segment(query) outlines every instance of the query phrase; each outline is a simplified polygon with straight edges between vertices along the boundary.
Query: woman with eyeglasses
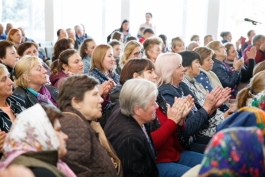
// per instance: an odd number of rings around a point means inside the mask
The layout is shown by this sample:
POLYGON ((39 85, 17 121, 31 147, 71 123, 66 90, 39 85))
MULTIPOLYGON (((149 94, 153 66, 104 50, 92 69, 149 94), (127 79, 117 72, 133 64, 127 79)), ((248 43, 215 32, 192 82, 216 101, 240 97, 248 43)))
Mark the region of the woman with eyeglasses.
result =
POLYGON ((233 64, 233 71, 224 61, 224 60, 227 56, 226 48, 224 47, 220 41, 212 41, 206 46, 214 51, 213 57, 212 57, 214 62, 213 65, 212 71, 217 75, 223 87, 228 87, 232 89, 232 97, 230 98, 235 98, 236 94, 237 85, 239 84, 240 78, 240 71, 243 64, 243 60, 235 60, 233 64))
POLYGON ((144 50, 146 57, 154 63, 155 63, 156 59, 161 52, 162 52, 162 48, 163 42, 161 38, 157 37, 153 37, 146 39, 143 44, 144 50))
POLYGON ((128 60, 136 58, 141 58, 142 54, 141 52, 142 48, 142 44, 135 40, 133 40, 128 42, 127 42, 124 48, 123 54, 120 61, 120 67, 123 68, 123 67, 127 62, 128 60))

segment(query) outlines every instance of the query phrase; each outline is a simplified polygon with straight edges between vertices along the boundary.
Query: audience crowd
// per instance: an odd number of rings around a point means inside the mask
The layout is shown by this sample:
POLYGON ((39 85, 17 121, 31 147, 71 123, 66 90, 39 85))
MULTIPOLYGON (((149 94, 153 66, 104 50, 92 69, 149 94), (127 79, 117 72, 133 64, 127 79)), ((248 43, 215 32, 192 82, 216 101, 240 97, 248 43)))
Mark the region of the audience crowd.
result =
POLYGON ((192 35, 188 44, 179 35, 171 39, 170 46, 166 34, 157 34, 156 26, 152 21, 153 15, 149 12, 145 14, 146 22, 140 25, 138 33, 135 37, 130 32, 130 23, 127 19, 122 21, 120 28, 114 30, 107 38, 107 43, 100 43, 87 34, 83 24, 78 24, 74 28, 60 29, 56 32, 58 38, 52 49, 52 56, 48 57, 32 39, 27 38, 23 29, 8 23, 6 29, 0 24, 0 155, 0 176, 43 177, 174 177, 256 176, 265 176, 265 153, 264 149, 265 123, 265 35, 256 33, 251 29, 247 34, 248 39, 242 37, 232 44, 232 33, 224 30, 220 35, 222 40, 218 41, 209 33, 203 38, 196 34, 192 35))

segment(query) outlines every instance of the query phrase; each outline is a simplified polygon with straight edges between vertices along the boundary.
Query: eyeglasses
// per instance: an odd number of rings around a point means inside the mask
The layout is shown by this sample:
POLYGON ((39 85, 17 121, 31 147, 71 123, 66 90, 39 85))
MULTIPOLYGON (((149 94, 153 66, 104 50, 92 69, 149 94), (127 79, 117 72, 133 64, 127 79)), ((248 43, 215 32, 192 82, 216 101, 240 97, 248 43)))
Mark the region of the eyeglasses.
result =
POLYGON ((143 53, 140 52, 142 51, 133 53, 134 57, 137 57, 143 53))

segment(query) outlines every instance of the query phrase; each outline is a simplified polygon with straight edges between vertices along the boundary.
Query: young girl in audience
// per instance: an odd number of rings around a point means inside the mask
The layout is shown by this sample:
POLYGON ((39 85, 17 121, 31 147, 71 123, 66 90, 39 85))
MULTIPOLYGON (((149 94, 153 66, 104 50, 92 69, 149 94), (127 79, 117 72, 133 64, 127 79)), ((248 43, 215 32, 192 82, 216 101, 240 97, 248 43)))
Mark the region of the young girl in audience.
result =
POLYGON ((22 34, 20 30, 16 28, 13 28, 8 32, 6 40, 13 43, 16 49, 18 49, 18 48, 22 41, 22 34))
POLYGON ((58 59, 59 59, 59 57, 60 53, 67 49, 74 49, 74 42, 71 38, 65 39, 67 38, 64 38, 59 40, 55 43, 54 47, 54 51, 52 55, 52 62, 58 59))
POLYGON ((185 50, 185 45, 184 40, 180 37, 176 37, 172 39, 171 44, 171 49, 173 53, 178 53, 185 50))
POLYGON ((137 41, 133 40, 128 42, 127 42, 124 48, 122 56, 120 62, 120 66, 121 68, 126 64, 128 60, 135 58, 141 58, 142 54, 141 52, 142 48, 142 44, 137 41))
POLYGON ((115 59, 115 67, 113 68, 116 68, 115 71, 117 74, 120 74, 121 69, 119 63, 120 63, 120 59, 122 50, 122 43, 116 40, 111 40, 113 41, 109 42, 109 45, 112 46, 113 50, 113 55, 115 59))
POLYGON ((6 41, 0 41, 0 63, 4 64, 8 70, 10 79, 13 81, 12 75, 13 71, 13 69, 16 63, 19 59, 19 55, 18 55, 14 45, 12 42, 6 41))
POLYGON ((237 98, 237 108, 239 109, 243 107, 248 105, 251 101, 255 95, 256 95, 262 91, 265 90, 265 81, 264 79, 265 75, 265 71, 261 71, 258 73, 252 78, 248 87, 244 88, 238 93, 237 98))
POLYGON ((61 124, 62 131, 68 134, 67 154, 63 159, 76 174, 79 177, 97 176, 106 177, 113 177, 122 176, 122 168, 120 165, 120 161, 116 155, 114 150, 108 142, 104 133, 100 125, 96 120, 102 116, 101 112, 102 108, 101 104, 103 100, 99 93, 98 87, 99 83, 95 78, 84 75, 73 75, 66 80, 60 88, 58 99, 58 108, 64 113, 64 118, 59 120, 61 124))
MULTIPOLYGON (((249 82, 252 77, 253 69, 255 65, 256 48, 254 45, 246 54, 248 57, 248 65, 242 65, 240 74, 241 74, 240 82, 237 88, 239 90, 240 90, 246 86, 249 82)), ((232 68, 235 60, 239 60, 238 57, 238 53, 233 44, 228 42, 224 44, 225 47, 227 52, 227 56, 224 61, 227 64, 232 68)))
POLYGON ((62 177, 74 177, 76 176, 72 171, 65 163, 60 160, 67 152, 66 145, 66 141, 69 137, 61 131, 61 126, 58 119, 62 119, 63 115, 59 110, 53 107, 43 107, 39 104, 37 104, 22 112, 17 118, 6 138, 3 148, 4 156, 0 165, 0 169, 4 169, 10 165, 21 165, 26 167, 32 171, 35 176, 46 177, 55 177, 53 176, 62 177))
POLYGON ((36 104, 37 103, 48 104, 46 105, 56 106, 58 91, 55 87, 47 85, 48 81, 47 70, 43 68, 41 59, 35 56, 28 56, 26 55, 19 60, 15 66, 14 71, 14 83, 15 87, 14 94, 17 94, 21 96, 25 101, 25 107, 28 108, 36 104))
POLYGON ((82 74, 83 72, 83 65, 84 67, 82 60, 80 56, 75 49, 68 49, 64 51, 59 55, 59 59, 55 60, 52 64, 51 69, 51 73, 50 78, 51 84, 57 88, 59 88, 61 79, 70 76, 68 75, 78 74, 82 74))
POLYGON ((161 39, 162 38, 156 37, 152 37, 147 39, 146 39, 143 44, 145 54, 147 58, 148 59, 152 61, 154 64, 156 60, 156 59, 161 52, 162 52, 162 48, 163 42, 161 39))
POLYGON ((79 53, 82 59, 82 61, 84 65, 84 73, 87 74, 88 74, 90 67, 91 57, 94 50, 96 46, 96 44, 94 40, 90 38, 89 39, 85 39, 81 44, 79 49, 79 53))

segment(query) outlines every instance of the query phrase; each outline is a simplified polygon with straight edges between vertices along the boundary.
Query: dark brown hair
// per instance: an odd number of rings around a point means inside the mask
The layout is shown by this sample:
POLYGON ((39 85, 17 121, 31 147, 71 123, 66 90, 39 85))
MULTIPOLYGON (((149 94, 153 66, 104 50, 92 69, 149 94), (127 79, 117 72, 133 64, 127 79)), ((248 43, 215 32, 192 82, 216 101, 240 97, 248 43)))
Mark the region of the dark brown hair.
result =
POLYGON ((123 44, 119 41, 115 39, 110 42, 108 44, 113 47, 116 45, 121 45, 123 44))
POLYGON ((86 39, 85 39, 81 44, 79 48, 79 53, 82 59, 86 57, 87 56, 87 52, 86 54, 85 50, 88 46, 88 43, 94 41, 94 39, 90 38, 86 39))
POLYGON ((42 107, 46 113, 48 118, 49 118, 50 121, 53 127, 54 127, 55 120, 58 119, 63 118, 63 115, 59 109, 53 106, 50 106, 41 104, 42 107))
POLYGON ((51 75, 57 75, 59 72, 64 70, 62 66, 63 66, 63 64, 69 65, 68 64, 68 59, 77 52, 75 49, 68 49, 64 51, 59 55, 59 59, 56 60, 52 63, 51 68, 51 75))
POLYGON ((18 55, 22 57, 24 52, 29 48, 32 46, 36 46, 35 47, 38 51, 38 47, 36 43, 32 42, 25 42, 23 43, 19 46, 17 51, 18 55))
POLYGON ((74 46, 74 41, 72 39, 68 38, 66 38, 68 39, 64 38, 59 40, 55 43, 54 47, 54 51, 52 55, 52 61, 56 61, 54 60, 58 59, 59 56, 61 52, 67 49, 70 49, 72 43, 74 46))
POLYGON ((154 66, 152 62, 150 60, 146 59, 130 59, 124 66, 121 71, 120 76, 120 84, 122 85, 128 80, 133 78, 133 74, 136 73, 140 75, 146 70, 154 70, 154 66))
POLYGON ((114 31, 111 36, 111 40, 112 39, 120 40, 121 36, 123 36, 123 33, 118 31, 114 31))
POLYGON ((14 46, 15 45, 11 42, 3 40, 4 41, 0 41, 0 58, 5 58, 6 54, 6 48, 14 46))
POLYGON ((66 81, 63 83, 59 89, 59 92, 57 105, 60 110, 63 111, 68 107, 71 106, 71 101, 74 97, 77 101, 82 101, 84 97, 85 92, 91 90, 95 88, 99 83, 95 78, 84 74, 79 74, 81 75, 75 75, 68 77, 66 81))

